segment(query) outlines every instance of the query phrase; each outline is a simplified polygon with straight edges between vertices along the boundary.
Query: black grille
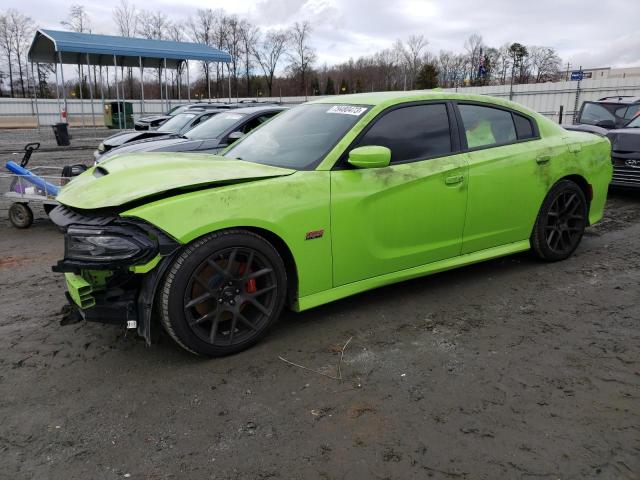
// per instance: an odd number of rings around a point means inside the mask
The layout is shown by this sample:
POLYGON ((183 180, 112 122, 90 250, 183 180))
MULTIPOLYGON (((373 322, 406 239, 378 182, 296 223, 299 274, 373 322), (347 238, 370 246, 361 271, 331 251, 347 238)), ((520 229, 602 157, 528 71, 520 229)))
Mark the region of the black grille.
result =
POLYGON ((636 186, 640 187, 640 159, 632 159, 631 161, 637 162, 637 166, 632 166, 627 164, 627 158, 622 158, 614 156, 613 159, 613 174, 612 183, 613 185, 628 186, 636 186))
POLYGON ((78 212, 64 205, 59 205, 50 212, 49 216, 54 223, 59 227, 64 230, 71 225, 104 226, 110 223, 118 217, 116 216, 89 214, 78 212))

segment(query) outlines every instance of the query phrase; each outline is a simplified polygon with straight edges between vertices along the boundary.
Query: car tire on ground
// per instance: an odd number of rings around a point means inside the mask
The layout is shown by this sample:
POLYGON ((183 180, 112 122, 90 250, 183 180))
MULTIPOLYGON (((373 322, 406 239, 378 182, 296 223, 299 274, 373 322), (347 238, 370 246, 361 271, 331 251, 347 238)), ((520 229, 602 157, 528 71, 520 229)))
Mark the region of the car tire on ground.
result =
POLYGON ((207 235, 187 245, 179 254, 170 267, 160 288, 158 298, 158 308, 163 326, 168 333, 180 346, 195 354, 212 357, 227 355, 241 351, 253 345, 261 339, 280 314, 286 298, 287 276, 283 260, 275 248, 263 238, 247 230, 226 230, 207 235))
POLYGON ((550 262, 563 260, 569 257, 575 250, 579 244, 586 228, 588 219, 588 204, 583 191, 575 182, 568 180, 561 180, 554 185, 545 198, 538 214, 530 240, 532 250, 538 258, 550 262))
POLYGON ((33 222, 33 213, 31 209, 27 204, 23 203, 19 203, 15 202, 17 203, 13 203, 9 209, 9 219, 12 224, 17 228, 24 229, 30 227, 33 222))

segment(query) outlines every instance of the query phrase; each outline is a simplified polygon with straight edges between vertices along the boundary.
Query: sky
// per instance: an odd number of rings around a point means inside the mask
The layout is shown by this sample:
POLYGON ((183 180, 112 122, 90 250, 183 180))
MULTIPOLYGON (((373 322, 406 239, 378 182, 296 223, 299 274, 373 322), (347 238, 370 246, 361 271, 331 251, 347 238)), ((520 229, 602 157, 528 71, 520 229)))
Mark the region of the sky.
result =
MULTIPOLYGON (((429 41, 428 49, 436 54, 440 49, 463 52, 464 39, 473 33, 480 34, 487 45, 498 47, 507 42, 517 41, 526 45, 541 45, 555 48, 563 61, 571 63, 571 68, 619 67, 640 66, 640 0, 362 0, 180 0, 154 0, 151 8, 163 11, 173 20, 183 20, 200 8, 221 8, 244 17, 263 28, 282 28, 296 21, 309 20, 313 29, 311 42, 318 55, 318 65, 338 63, 390 47, 397 38, 403 39, 412 34, 423 34, 429 41)), ((72 0, 3 0, 1 8, 14 8, 30 16, 42 27, 62 29, 61 24, 72 0)), ((94 33, 112 33, 116 30, 110 13, 120 0, 75 0, 87 7, 94 33)), ((150 3, 130 0, 136 6, 149 9, 150 3)))

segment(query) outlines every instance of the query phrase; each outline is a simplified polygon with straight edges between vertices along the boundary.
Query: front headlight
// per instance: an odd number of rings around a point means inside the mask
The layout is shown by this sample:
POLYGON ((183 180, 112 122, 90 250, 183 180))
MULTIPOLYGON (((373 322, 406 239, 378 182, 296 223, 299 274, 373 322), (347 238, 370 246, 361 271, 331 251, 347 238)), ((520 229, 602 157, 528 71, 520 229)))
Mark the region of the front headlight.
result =
POLYGON ((131 265, 141 260, 149 258, 157 252, 157 244, 143 233, 120 227, 113 227, 101 229, 70 227, 67 231, 65 237, 65 259, 72 262, 109 263, 113 264, 124 263, 131 265))

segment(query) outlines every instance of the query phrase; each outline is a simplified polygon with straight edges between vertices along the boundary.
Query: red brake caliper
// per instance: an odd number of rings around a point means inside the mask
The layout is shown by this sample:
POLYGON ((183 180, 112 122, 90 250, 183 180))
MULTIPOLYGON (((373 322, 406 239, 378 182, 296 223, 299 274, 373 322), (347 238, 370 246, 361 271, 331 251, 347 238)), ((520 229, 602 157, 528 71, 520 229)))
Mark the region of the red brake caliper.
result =
MULTIPOLYGON (((248 293, 254 293, 257 291, 256 278, 252 278, 247 281, 245 286, 247 294, 248 293)), ((239 273, 244 275, 246 267, 246 263, 240 264, 239 273)))

